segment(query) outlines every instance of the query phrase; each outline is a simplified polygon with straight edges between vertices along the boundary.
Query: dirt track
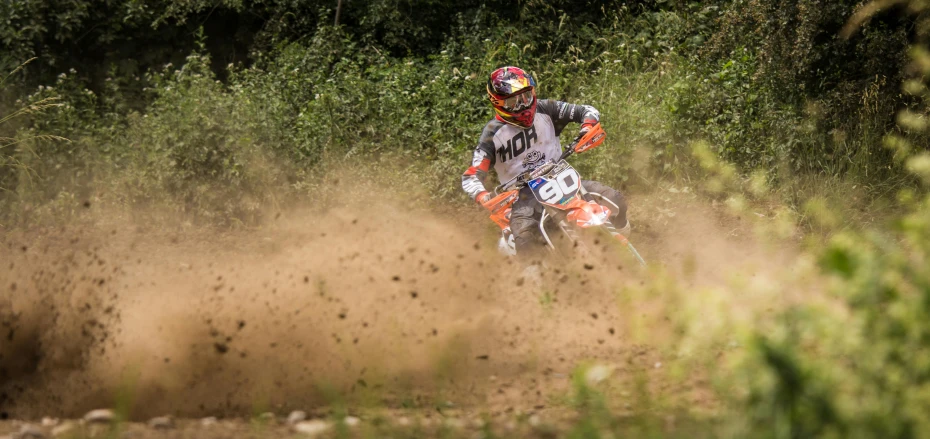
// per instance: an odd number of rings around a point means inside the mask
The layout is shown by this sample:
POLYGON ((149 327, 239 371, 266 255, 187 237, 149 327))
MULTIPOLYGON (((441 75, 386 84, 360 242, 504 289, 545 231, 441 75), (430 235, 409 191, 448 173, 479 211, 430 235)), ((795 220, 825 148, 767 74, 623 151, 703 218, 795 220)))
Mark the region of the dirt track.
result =
MULTIPOLYGON (((337 207, 324 213, 293 210, 260 228, 223 234, 185 226, 169 229, 97 217, 89 225, 4 236, 0 259, 0 405, 3 418, 80 417, 86 410, 123 404, 134 420, 169 414, 180 417, 241 416, 270 410, 281 415, 293 409, 324 412, 343 405, 356 412, 377 408, 431 411, 437 409, 462 410, 465 417, 486 413, 543 413, 567 408, 572 372, 581 363, 601 363, 614 368, 608 391, 621 413, 650 409, 712 411, 715 402, 700 370, 669 378, 666 370, 675 367, 674 325, 670 324, 668 305, 628 291, 645 285, 646 275, 624 258, 578 260, 545 274, 541 292, 519 278, 519 268, 495 253, 493 227, 475 209, 450 215, 404 210, 388 204, 337 207)), ((720 282, 733 268, 770 257, 741 242, 708 206, 659 194, 639 199, 650 206, 632 210, 643 255, 693 285, 720 282)))

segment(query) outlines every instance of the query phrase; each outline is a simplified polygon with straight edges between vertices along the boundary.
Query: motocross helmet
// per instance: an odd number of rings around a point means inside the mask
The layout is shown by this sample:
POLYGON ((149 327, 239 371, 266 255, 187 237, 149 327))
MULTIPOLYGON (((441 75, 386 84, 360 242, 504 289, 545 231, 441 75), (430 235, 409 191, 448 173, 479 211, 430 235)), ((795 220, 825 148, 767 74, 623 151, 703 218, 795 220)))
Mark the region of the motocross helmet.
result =
POLYGON ((532 75, 519 68, 511 66, 499 68, 491 73, 487 85, 488 96, 498 118, 507 123, 522 128, 529 128, 533 123, 537 106, 537 102, 535 90, 536 82, 532 75))

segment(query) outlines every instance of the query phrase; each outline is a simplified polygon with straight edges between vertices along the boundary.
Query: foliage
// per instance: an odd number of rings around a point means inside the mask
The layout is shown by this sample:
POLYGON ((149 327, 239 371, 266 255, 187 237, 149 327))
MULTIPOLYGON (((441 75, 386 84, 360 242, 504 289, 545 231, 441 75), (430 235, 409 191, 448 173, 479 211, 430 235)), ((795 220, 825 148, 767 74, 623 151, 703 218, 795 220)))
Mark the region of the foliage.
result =
MULTIPOLYGON (((17 26, 37 29, 28 40, 7 39, 12 54, 41 50, 43 67, 84 64, 88 57, 53 45, 51 38, 71 44, 79 31, 98 49, 121 62, 104 61, 88 71, 73 68, 55 77, 53 84, 40 86, 24 98, 34 102, 54 94, 61 95, 64 112, 34 118, 25 133, 54 132, 76 140, 69 147, 47 142, 36 144, 30 174, 37 183, 27 195, 22 184, 10 191, 41 205, 63 190, 82 198, 102 198, 126 205, 177 196, 186 210, 225 222, 245 212, 256 212, 268 202, 305 186, 307 172, 322 160, 345 160, 389 154, 430 164, 419 175, 441 197, 462 196, 457 187, 458 176, 489 113, 483 94, 484 74, 502 64, 519 64, 535 72, 543 82, 540 95, 564 100, 579 99, 598 106, 613 105, 617 95, 603 93, 620 74, 648 66, 647 50, 669 50, 687 33, 673 12, 621 5, 614 19, 595 28, 596 7, 605 12, 612 4, 528 3, 492 10, 462 2, 452 10, 463 11, 449 21, 446 2, 415 3, 429 31, 396 27, 397 2, 369 3, 366 11, 347 12, 347 25, 333 28, 302 12, 322 6, 281 1, 239 2, 73 3, 70 8, 36 0, 6 6, 31 9, 17 26), (232 47, 209 22, 212 13, 261 15, 268 38, 257 36, 251 49, 253 65, 224 64, 232 47), (288 161, 299 166, 269 179, 280 184, 273 197, 250 194, 247 208, 239 206, 238 196, 262 186, 244 175, 251 153, 276 167, 288 161), (57 5, 71 24, 52 35, 45 10, 57 5), (129 39, 148 49, 145 58, 103 48, 129 39), (115 11, 122 15, 119 27, 100 17, 115 11), (416 50, 428 55, 397 57, 391 54, 416 50), (176 54, 188 46, 194 56, 180 60, 176 54), (189 30, 195 18, 204 25, 198 33, 189 30), (545 19, 524 21, 520 17, 530 13, 545 19), (86 30, 87 20, 102 23, 86 30), (189 32, 189 38, 176 38, 177 32, 189 32), (440 16, 444 26, 434 25, 440 16)), ((616 181, 626 166, 615 160, 606 173, 594 165, 589 172, 616 181)), ((33 77, 46 82, 40 68, 33 77)))
POLYGON ((926 394, 927 336, 928 299, 930 292, 928 267, 930 218, 930 197, 913 203, 914 210, 899 222, 892 234, 847 232, 836 236, 822 253, 820 264, 833 280, 830 290, 832 303, 800 303, 780 313, 773 323, 755 331, 742 367, 749 384, 747 429, 766 429, 765 437, 923 437, 930 428, 924 415, 930 407, 926 394))
MULTIPOLYGON (((261 139, 261 153, 297 164, 303 174, 321 160, 395 153, 430 162, 422 175, 439 197, 457 196, 456 176, 488 114, 480 89, 486 71, 503 64, 518 64, 538 74, 542 96, 591 104, 601 108, 609 132, 620 142, 580 160, 585 174, 617 184, 629 180, 632 171, 624 157, 635 147, 647 147, 660 173, 681 171, 679 150, 691 138, 704 138, 720 156, 737 164, 743 173, 764 168, 771 180, 787 181, 798 172, 879 181, 899 175, 900 163, 880 140, 891 127, 893 109, 916 101, 893 92, 903 73, 903 58, 914 20, 888 11, 864 21, 861 31, 837 35, 856 10, 855 3, 808 0, 626 3, 602 2, 518 2, 493 8, 471 2, 409 1, 346 2, 342 27, 333 28, 326 2, 250 1, 70 2, 67 6, 48 0, 28 0, 8 4, 11 27, 0 30, 8 49, 5 63, 35 53, 41 56, 31 82, 51 85, 72 110, 51 118, 36 118, 31 132, 56 132, 78 141, 68 150, 45 144, 44 168, 72 164, 85 176, 116 164, 128 170, 133 153, 125 130, 134 112, 147 113, 154 99, 164 98, 164 65, 186 64, 179 54, 195 52, 209 59, 212 78, 223 83, 209 88, 215 95, 255 110, 253 114, 237 113, 240 138, 261 139), (67 86, 48 74, 77 65, 64 73, 67 86), (102 59, 90 59, 84 51, 108 54, 102 59), (237 23, 236 33, 216 22, 237 23)), ((293 175, 285 179, 292 189, 302 177, 293 175)), ((60 180, 50 190, 61 190, 60 180)))
POLYGON ((879 138, 894 128, 894 109, 906 103, 896 88, 906 75, 904 67, 911 38, 912 19, 892 11, 884 12, 855 33, 841 36, 840 31, 856 10, 859 1, 783 0, 772 1, 744 0, 730 2, 724 10, 712 38, 697 53, 685 78, 675 87, 673 110, 682 122, 680 129, 685 136, 704 135, 714 142, 723 156, 738 163, 745 170, 780 167, 788 175, 799 172, 843 176, 848 175, 878 179, 894 176, 889 154, 880 146, 879 138))
POLYGON ((237 88, 229 89, 217 81, 210 68, 210 61, 207 55, 196 53, 189 56, 184 66, 177 70, 168 69, 150 76, 156 97, 146 113, 131 117, 124 132, 109 141, 118 153, 110 157, 129 171, 115 180, 119 185, 114 192, 124 197, 122 201, 131 205, 153 201, 173 200, 181 210, 219 223, 254 220, 261 215, 261 207, 275 207, 284 196, 275 190, 286 185, 284 173, 289 167, 277 161, 275 133, 265 129, 264 120, 255 116, 263 114, 263 102, 237 88), (132 145, 128 150, 121 145, 132 145))
MULTIPOLYGON (((923 180, 924 188, 901 190, 897 200, 908 209, 888 230, 848 231, 833 236, 826 247, 817 252, 822 270, 829 278, 829 303, 801 303, 779 313, 772 328, 755 329, 750 351, 743 366, 748 376, 753 376, 748 401, 750 411, 749 428, 766 427, 770 437, 925 437, 930 428, 925 415, 930 408, 927 369, 930 359, 927 354, 930 334, 925 323, 930 316, 930 263, 930 198, 925 189, 930 183, 930 155, 901 135, 889 135, 887 143, 907 169, 923 180)), ((913 136, 923 137, 927 128, 922 114, 907 109, 898 115, 898 123, 913 136)), ((927 79, 930 69, 923 46, 912 48, 912 69, 927 79)), ((922 101, 916 108, 928 108, 925 81, 911 80, 905 84, 904 89, 922 101)), ((915 6, 926 6, 918 1, 915 6)))

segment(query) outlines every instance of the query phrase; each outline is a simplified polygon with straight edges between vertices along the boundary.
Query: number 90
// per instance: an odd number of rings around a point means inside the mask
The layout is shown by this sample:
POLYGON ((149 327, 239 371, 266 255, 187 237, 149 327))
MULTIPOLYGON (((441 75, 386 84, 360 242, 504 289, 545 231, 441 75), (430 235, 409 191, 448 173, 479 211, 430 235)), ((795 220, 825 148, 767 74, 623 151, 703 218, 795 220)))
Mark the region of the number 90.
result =
POLYGON ((573 169, 566 169, 555 177, 544 184, 536 190, 537 198, 544 203, 555 204, 565 196, 574 194, 580 187, 580 181, 573 169))

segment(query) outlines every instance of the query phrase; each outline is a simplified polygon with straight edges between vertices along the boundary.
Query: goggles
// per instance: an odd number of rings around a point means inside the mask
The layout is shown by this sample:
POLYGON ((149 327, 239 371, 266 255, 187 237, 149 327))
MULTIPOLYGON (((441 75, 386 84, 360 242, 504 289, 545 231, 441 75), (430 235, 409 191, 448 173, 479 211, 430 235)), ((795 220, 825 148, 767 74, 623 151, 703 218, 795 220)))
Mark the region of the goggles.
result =
POLYGON ((504 99, 503 107, 506 111, 513 112, 517 112, 530 107, 534 101, 533 89, 532 88, 504 99))

